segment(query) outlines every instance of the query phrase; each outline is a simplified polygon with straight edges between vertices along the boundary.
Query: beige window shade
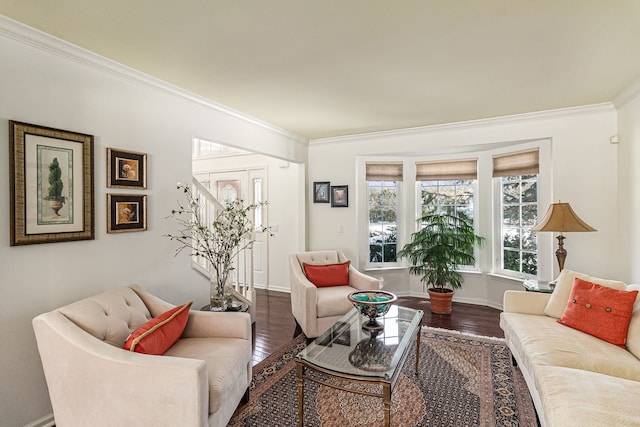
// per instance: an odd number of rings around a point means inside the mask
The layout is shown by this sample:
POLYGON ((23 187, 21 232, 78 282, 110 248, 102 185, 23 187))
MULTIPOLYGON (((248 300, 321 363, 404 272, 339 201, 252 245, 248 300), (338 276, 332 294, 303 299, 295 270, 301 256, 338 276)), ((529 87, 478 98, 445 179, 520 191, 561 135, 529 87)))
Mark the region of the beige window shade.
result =
POLYGON ((477 179, 477 159, 469 159, 465 160, 460 160, 441 162, 426 162, 416 163, 416 181, 439 180, 473 180, 477 179))
POLYGON ((403 181, 403 164, 399 162, 366 162, 366 181, 403 181))
POLYGON ((539 150, 537 149, 496 156, 493 157, 493 177, 514 176, 520 175, 535 174, 539 173, 539 150))

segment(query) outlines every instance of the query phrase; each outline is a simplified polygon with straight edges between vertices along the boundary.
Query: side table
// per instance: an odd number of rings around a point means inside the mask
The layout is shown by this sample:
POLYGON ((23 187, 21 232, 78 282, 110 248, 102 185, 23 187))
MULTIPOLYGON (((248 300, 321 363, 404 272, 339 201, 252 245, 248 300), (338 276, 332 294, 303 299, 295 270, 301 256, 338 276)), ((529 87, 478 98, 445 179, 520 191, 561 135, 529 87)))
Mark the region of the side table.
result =
MULTIPOLYGON (((249 310, 249 305, 246 303, 241 301, 235 300, 228 304, 226 309, 225 312, 248 312, 249 310)), ((210 311, 210 306, 209 304, 202 307, 201 307, 200 311, 210 311)))
POLYGON ((538 281, 530 279, 523 280, 523 286, 526 291, 544 293, 552 293, 555 286, 555 282, 538 281))

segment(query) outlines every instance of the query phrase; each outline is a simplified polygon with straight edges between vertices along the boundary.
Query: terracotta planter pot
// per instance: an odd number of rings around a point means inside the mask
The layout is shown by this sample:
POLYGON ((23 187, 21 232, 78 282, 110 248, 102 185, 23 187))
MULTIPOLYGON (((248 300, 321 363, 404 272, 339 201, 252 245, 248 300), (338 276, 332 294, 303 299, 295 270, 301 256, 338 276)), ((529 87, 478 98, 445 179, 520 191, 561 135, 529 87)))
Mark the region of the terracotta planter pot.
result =
POLYGON ((445 289, 444 293, 435 291, 432 289, 428 289, 431 305, 431 312, 435 314, 450 314, 452 311, 452 300, 454 293, 451 289, 445 289))

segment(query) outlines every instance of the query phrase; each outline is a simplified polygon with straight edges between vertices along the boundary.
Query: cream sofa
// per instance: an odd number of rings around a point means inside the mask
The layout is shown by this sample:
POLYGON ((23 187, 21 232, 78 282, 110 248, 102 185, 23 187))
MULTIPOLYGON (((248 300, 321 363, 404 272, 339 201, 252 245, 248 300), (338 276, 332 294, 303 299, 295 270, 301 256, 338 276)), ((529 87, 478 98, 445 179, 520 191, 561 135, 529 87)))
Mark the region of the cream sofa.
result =
POLYGON ((380 289, 380 281, 370 276, 363 274, 350 265, 348 270, 349 278, 349 286, 317 287, 306 278, 302 265, 304 263, 312 265, 322 265, 342 263, 348 260, 341 250, 327 250, 323 251, 314 251, 290 255, 289 265, 292 312, 296 321, 308 338, 316 338, 350 310, 353 306, 347 297, 350 293, 359 290, 380 289))
POLYGON ((130 333, 148 320, 174 307, 174 306, 133 285, 112 290, 35 317, 33 324, 53 409, 56 427, 74 426, 154 426, 225 426, 243 397, 247 398, 251 375, 252 346, 250 316, 245 313, 217 313, 190 311, 186 327, 180 339, 162 356, 135 353, 121 348, 130 333))
POLYGON ((563 269, 553 294, 548 294, 520 291, 507 291, 504 296, 504 310, 501 314, 500 324, 513 357, 521 370, 531 393, 541 426, 640 426, 640 302, 636 301, 627 336, 626 349, 558 323, 569 297, 574 277, 617 289, 640 290, 640 285, 627 285, 621 282, 600 279, 563 269))

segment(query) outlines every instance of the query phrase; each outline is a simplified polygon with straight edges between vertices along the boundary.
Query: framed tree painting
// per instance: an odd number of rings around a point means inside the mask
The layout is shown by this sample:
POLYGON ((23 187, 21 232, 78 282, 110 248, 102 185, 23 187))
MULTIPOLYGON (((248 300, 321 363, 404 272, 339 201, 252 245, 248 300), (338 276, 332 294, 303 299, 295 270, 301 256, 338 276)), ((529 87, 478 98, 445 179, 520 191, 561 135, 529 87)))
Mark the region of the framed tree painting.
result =
POLYGON ((94 209, 93 136, 85 134, 14 121, 9 121, 10 203, 11 220, 10 246, 95 239, 94 221, 94 209))
POLYGON ((330 199, 330 182, 313 182, 313 203, 329 203, 330 199))
POLYGON ((114 188, 127 188, 146 189, 147 185, 146 183, 147 155, 143 153, 110 148, 107 148, 107 187, 114 188))
POLYGON ((146 200, 147 195, 115 194, 107 194, 107 233, 114 233, 144 231, 147 227, 146 200))

